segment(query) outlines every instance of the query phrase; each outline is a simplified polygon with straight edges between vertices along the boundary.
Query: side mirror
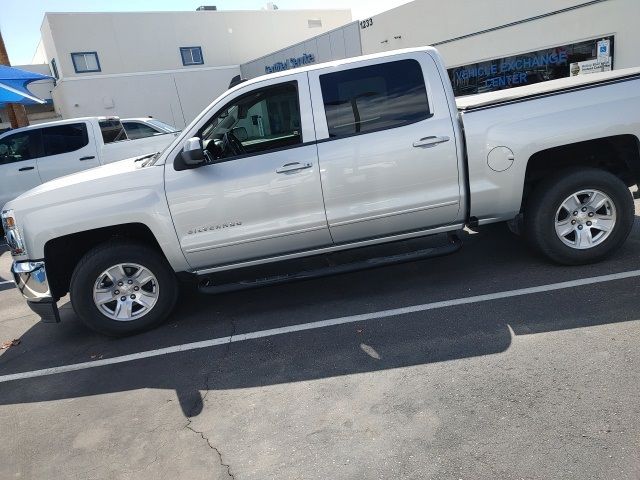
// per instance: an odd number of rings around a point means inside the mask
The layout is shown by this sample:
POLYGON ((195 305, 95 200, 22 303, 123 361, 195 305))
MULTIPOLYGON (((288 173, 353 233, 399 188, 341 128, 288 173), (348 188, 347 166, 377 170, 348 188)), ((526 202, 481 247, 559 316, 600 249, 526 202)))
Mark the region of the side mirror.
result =
POLYGON ((184 145, 183 149, 176 157, 174 161, 174 168, 178 171, 189 169, 197 168, 206 164, 207 162, 207 157, 202 146, 201 138, 193 137, 188 139, 184 145))

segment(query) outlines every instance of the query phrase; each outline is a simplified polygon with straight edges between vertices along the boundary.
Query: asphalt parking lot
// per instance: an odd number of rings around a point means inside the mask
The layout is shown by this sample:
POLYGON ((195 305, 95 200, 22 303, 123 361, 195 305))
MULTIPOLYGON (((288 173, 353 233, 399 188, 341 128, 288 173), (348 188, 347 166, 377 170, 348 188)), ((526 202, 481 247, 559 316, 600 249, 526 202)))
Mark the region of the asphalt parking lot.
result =
MULTIPOLYGON (((20 344, 0 352, 0 478, 53 479, 228 479, 639 479, 640 473, 640 225, 638 220, 628 243, 613 258, 596 265, 570 268, 554 266, 533 254, 503 226, 486 227, 464 237, 464 249, 450 256, 314 280, 216 296, 186 293, 168 324, 152 332, 116 341, 89 332, 76 320, 68 303, 61 309, 61 325, 39 324, 10 283, 0 283, 0 341, 21 338, 20 344), (77 371, 31 372, 89 362, 77 371)), ((0 257, 0 282, 7 281, 10 258, 5 246, 0 257)))

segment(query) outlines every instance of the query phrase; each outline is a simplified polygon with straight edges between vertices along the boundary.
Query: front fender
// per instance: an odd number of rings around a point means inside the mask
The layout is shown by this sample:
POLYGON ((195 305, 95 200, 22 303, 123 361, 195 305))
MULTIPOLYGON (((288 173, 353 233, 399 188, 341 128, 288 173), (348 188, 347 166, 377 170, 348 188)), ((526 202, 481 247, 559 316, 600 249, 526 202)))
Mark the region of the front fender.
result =
POLYGON ((43 259, 45 255, 44 249, 47 242, 64 236, 118 225, 135 223, 147 226, 154 236, 168 261, 175 271, 185 271, 190 269, 179 245, 164 193, 163 178, 163 167, 153 167, 137 168, 133 167, 103 176, 99 175, 99 169, 94 169, 95 175, 88 181, 68 181, 63 185, 37 193, 28 193, 7 205, 15 210, 17 223, 22 230, 28 253, 24 258, 32 259, 43 259))

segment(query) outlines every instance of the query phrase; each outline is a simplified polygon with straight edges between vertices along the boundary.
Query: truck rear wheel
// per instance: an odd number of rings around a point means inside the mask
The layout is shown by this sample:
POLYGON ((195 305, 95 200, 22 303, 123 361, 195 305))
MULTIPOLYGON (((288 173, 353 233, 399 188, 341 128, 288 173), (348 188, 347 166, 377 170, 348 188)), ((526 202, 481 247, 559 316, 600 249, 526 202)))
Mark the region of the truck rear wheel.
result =
POLYGON ((525 236, 534 248, 555 262, 567 265, 579 265, 598 261, 616 251, 627 239, 633 224, 635 207, 630 191, 621 180, 609 172, 593 168, 566 169, 538 185, 527 201, 524 212, 524 222, 525 236))
POLYGON ((85 255, 80 261, 73 272, 70 288, 71 302, 75 312, 88 327, 102 334, 113 336, 121 336, 133 334, 156 326, 166 319, 176 303, 178 290, 177 281, 173 271, 164 258, 153 249, 131 242, 115 242, 96 247, 85 255))

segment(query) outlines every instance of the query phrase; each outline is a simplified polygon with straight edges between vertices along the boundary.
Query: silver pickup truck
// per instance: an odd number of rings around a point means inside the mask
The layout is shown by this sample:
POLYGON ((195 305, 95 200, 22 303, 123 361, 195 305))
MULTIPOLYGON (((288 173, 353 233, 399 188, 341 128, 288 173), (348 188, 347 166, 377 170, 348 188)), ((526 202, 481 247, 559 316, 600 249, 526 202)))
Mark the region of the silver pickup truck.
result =
MULTIPOLYGON (((69 292, 74 311, 89 327, 108 335, 125 335, 155 326, 169 315, 177 299, 179 277, 195 279, 204 291, 222 291, 384 263, 362 261, 336 268, 320 268, 228 283, 223 276, 239 277, 254 267, 315 258, 338 251, 409 239, 495 222, 508 222, 536 249, 554 262, 570 265, 597 261, 616 250, 627 238, 635 216, 630 188, 640 178, 640 68, 560 80, 455 100, 444 66, 435 48, 418 48, 344 60, 265 76, 239 84, 215 100, 161 153, 145 159, 124 161, 54 180, 27 192, 5 206, 1 216, 12 253, 14 280, 33 310, 47 321, 59 320, 56 302, 69 292)), ((454 236, 449 243, 424 254, 448 252, 459 245, 454 236)), ((389 260, 412 258, 403 254, 389 260)))

